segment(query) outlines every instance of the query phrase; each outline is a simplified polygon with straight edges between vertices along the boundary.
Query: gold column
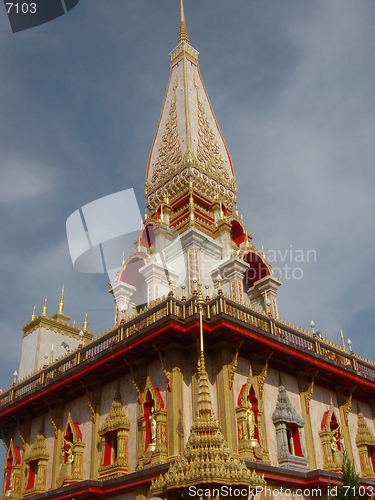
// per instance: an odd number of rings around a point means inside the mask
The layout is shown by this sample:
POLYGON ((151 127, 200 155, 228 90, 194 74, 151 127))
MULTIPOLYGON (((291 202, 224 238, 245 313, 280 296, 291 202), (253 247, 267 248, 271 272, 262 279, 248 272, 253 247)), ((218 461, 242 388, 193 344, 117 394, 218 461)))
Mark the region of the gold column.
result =
POLYGON ((236 427, 234 402, 232 388, 232 384, 234 372, 237 365, 237 357, 233 358, 231 351, 232 346, 228 343, 220 342, 216 347, 215 357, 216 357, 215 363, 217 370, 217 385, 218 403, 219 419, 225 439, 232 452, 236 453, 238 452, 237 448, 236 427))
POLYGON ((307 453, 309 462, 309 467, 311 470, 316 469, 316 459, 312 428, 310 412, 310 402, 312 397, 314 386, 314 380, 317 374, 317 371, 312 374, 305 373, 305 372, 300 371, 297 372, 302 412, 302 416, 305 423, 304 427, 305 433, 307 453))
POLYGON ((184 436, 183 417, 184 413, 183 400, 183 374, 182 370, 183 364, 183 357, 181 348, 176 345, 170 345, 168 354, 170 367, 169 382, 167 392, 168 428, 167 426, 168 438, 168 460, 176 460, 182 453, 184 445, 184 436))
POLYGON ((340 419, 342 424, 342 431, 344 439, 345 448, 349 458, 353 463, 353 453, 348 424, 348 415, 351 407, 353 387, 348 390, 349 394, 350 395, 346 395, 343 387, 339 386, 336 389, 338 403, 340 415, 340 419))
POLYGON ((27 465, 25 460, 28 455, 29 451, 30 431, 25 434, 19 429, 19 433, 21 437, 21 439, 23 443, 23 449, 21 465, 20 484, 19 493, 20 491, 20 498, 22 498, 26 485, 25 486, 26 474, 26 465, 27 465))
MULTIPOLYGON (((53 457, 52 470, 52 483, 51 485, 52 489, 57 488, 57 484, 59 473, 60 464, 61 446, 62 435, 63 413, 63 405, 62 402, 54 412, 50 411, 50 418, 51 422, 55 429, 55 437, 53 457)), ((46 486, 47 490, 48 488, 47 484, 46 486)))
POLYGON ((98 475, 98 469, 99 465, 98 460, 98 450, 99 436, 98 432, 100 425, 101 399, 102 393, 101 382, 96 382, 93 389, 92 404, 92 409, 93 417, 91 439, 90 478, 93 479, 97 479, 98 475))

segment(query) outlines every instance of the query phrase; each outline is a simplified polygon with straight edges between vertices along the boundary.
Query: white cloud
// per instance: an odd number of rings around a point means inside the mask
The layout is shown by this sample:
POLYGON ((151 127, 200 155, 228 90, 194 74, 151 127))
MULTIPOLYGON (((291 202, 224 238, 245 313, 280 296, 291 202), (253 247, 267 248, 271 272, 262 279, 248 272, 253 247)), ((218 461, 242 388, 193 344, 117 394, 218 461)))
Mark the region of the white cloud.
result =
POLYGON ((55 174, 52 173, 52 169, 46 165, 38 164, 19 158, 12 158, 4 159, 1 170, 0 181, 0 205, 9 205, 18 203, 21 200, 28 200, 32 201, 42 194, 50 190, 53 184, 55 174))

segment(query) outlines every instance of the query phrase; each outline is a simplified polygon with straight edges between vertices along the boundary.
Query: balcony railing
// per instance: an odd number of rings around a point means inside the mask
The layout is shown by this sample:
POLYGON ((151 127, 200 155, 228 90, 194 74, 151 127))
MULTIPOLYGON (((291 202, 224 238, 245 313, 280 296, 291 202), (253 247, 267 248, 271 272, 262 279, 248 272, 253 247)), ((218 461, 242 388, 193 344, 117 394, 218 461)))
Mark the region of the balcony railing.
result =
MULTIPOLYGON (((181 300, 169 295, 166 299, 158 300, 151 306, 144 309, 113 330, 101 334, 88 344, 77 349, 73 352, 64 356, 32 375, 9 387, 0 394, 0 406, 2 407, 26 395, 38 388, 45 386, 76 367, 90 362, 113 346, 117 345, 125 339, 137 333, 167 317, 184 320, 198 313, 198 308, 196 302, 197 297, 193 297, 188 300, 181 300)), ((347 351, 337 345, 281 320, 276 320, 260 311, 246 305, 240 304, 222 295, 218 295, 214 299, 206 301, 204 314, 208 321, 218 315, 224 315, 237 320, 249 327, 257 330, 260 335, 264 332, 274 337, 276 341, 306 352, 314 353, 320 357, 340 365, 345 368, 352 368, 360 376, 375 382, 375 363, 347 351)))

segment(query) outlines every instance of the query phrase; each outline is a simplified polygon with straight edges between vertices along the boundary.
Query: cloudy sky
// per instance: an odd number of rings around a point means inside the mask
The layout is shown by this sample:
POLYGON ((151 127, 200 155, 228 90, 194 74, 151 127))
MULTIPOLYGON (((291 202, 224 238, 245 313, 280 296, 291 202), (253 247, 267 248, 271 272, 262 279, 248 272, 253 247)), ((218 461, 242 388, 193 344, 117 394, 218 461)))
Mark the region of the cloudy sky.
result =
MULTIPOLYGON (((354 351, 375 359, 374 326, 374 252, 375 64, 375 3, 369 0, 324 0, 304 3, 300 0, 186 0, 185 13, 191 45, 199 51, 200 70, 219 124, 232 157, 238 184, 238 207, 257 247, 263 246, 274 267, 282 268, 283 285, 278 292, 280 317, 306 328, 314 319, 316 328, 339 342, 341 329, 352 340, 354 351)), ((80 325, 87 310, 90 329, 97 333, 114 324, 114 307, 105 275, 81 274, 73 269, 67 243, 65 224, 70 214, 89 202, 129 187, 134 189, 143 213, 145 170, 169 77, 169 52, 176 46, 179 23, 179 0, 80 0, 78 6, 57 20, 31 30, 12 34, 4 8, 0 8, 1 107, 0 122, 1 165, 0 170, 0 242, 1 248, 0 387, 8 387, 18 366, 22 339, 22 326, 28 322, 34 304, 38 315, 47 296, 49 315, 57 311, 61 287, 65 283, 65 312, 80 325)))

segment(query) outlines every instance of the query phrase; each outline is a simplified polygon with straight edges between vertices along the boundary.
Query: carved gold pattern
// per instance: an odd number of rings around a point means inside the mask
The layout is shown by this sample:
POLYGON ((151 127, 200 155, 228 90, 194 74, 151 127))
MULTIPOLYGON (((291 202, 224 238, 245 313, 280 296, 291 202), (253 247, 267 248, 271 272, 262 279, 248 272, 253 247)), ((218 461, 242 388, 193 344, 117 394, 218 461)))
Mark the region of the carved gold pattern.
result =
POLYGON ((154 495, 161 495, 172 489, 186 489, 191 485, 195 485, 209 481, 213 483, 230 484, 244 484, 253 486, 260 485, 265 487, 266 483, 263 476, 259 476, 255 471, 250 471, 246 466, 243 460, 233 456, 225 440, 219 422, 214 416, 211 403, 203 347, 203 334, 201 328, 201 348, 198 363, 198 400, 196 416, 191 427, 187 443, 181 456, 169 469, 164 478, 162 475, 152 483, 151 490, 154 495))
POLYGON ((59 422, 61 421, 62 417, 62 412, 55 409, 54 411, 51 407, 51 406, 47 400, 44 400, 44 402, 48 408, 49 414, 49 419, 54 429, 54 437, 57 438, 59 422))
POLYGON ((362 413, 360 412, 358 415, 358 426, 356 438, 356 445, 357 445, 360 458, 361 468, 361 476, 368 478, 374 478, 375 476, 373 468, 369 454, 369 446, 375 447, 375 438, 368 426, 362 413))
POLYGON ((43 428, 38 433, 29 454, 25 460, 27 467, 27 472, 26 485, 28 485, 29 477, 33 466, 35 475, 34 483, 33 487, 25 489, 24 496, 26 496, 45 491, 46 487, 46 471, 49 457, 49 453, 46 445, 46 441, 43 428))
POLYGON ((120 390, 119 386, 117 386, 113 401, 108 415, 105 421, 98 431, 101 441, 102 448, 101 453, 101 464, 98 473, 100 478, 115 476, 128 472, 128 439, 130 427, 130 422, 125 413, 121 399, 120 390), (106 433, 116 433, 116 443, 117 451, 115 460, 109 464, 105 464, 106 433))
POLYGON ((80 381, 85 390, 87 399, 87 403, 91 411, 92 415, 92 422, 95 423, 96 417, 96 413, 94 405, 91 397, 90 396, 87 384, 83 383, 85 382, 81 380, 82 381, 80 381))
POLYGON ((13 438, 11 438, 7 452, 5 464, 6 463, 11 460, 12 464, 10 475, 10 477, 4 476, 4 484, 7 485, 9 478, 9 487, 4 490, 5 498, 15 500, 19 498, 19 490, 20 486, 21 470, 20 449, 14 445, 13 438))
POLYGON ((270 463, 269 458, 269 452, 267 442, 265 417, 264 412, 263 389, 267 374, 269 358, 273 355, 271 350, 267 355, 263 365, 258 357, 253 357, 253 362, 255 370, 258 374, 254 375, 252 365, 250 362, 248 378, 241 395, 240 404, 236 409, 237 428, 239 443, 238 447, 240 456, 248 460, 262 459, 263 463, 270 463), (257 423, 258 427, 259 443, 251 443, 247 438, 247 429, 246 424, 248 401, 251 388, 253 388, 255 396, 258 402, 258 410, 257 423))
POLYGON ((173 94, 169 112, 169 117, 166 122, 164 131, 162 137, 162 141, 159 146, 159 154, 156 160, 151 180, 151 186, 158 186, 166 180, 170 178, 173 173, 173 176, 177 167, 182 161, 182 154, 178 136, 176 101, 176 89, 178 85, 178 80, 176 76, 173 87, 173 94))
POLYGON ((128 366, 131 374, 132 380, 133 385, 136 390, 138 396, 137 401, 138 399, 138 404, 141 405, 142 403, 142 394, 137 384, 135 375, 130 363, 125 359, 125 362, 128 366))
POLYGON ((145 465, 150 464, 150 466, 156 465, 167 461, 168 453, 166 435, 167 437, 167 413, 164 402, 160 394, 153 385, 149 375, 148 374, 138 407, 138 442, 137 465, 137 469, 143 469, 145 465), (147 401, 147 394, 149 390, 153 402, 154 414, 156 426, 156 440, 154 448, 145 450, 146 442, 146 420, 143 409, 147 401))
POLYGON ((198 128, 197 160, 202 164, 207 175, 214 174, 218 174, 223 178, 226 183, 229 181, 229 175, 225 168, 224 161, 220 153, 218 144, 213 131, 210 126, 208 118, 205 115, 205 110, 199 92, 199 86, 195 78, 194 83, 197 93, 198 128))
POLYGON ((301 372, 298 377, 299 391, 302 396, 305 403, 306 414, 309 414, 310 406, 310 402, 312 398, 314 388, 314 384, 315 378, 319 370, 315 370, 310 376, 301 372))
POLYGON ((163 372, 167 380, 167 387, 169 392, 171 392, 171 372, 172 370, 170 365, 163 357, 160 350, 155 344, 152 344, 154 348, 157 352, 161 363, 162 369, 163 372))
POLYGON ((345 394, 342 388, 338 388, 337 392, 338 402, 340 409, 342 409, 344 417, 344 423, 346 427, 348 424, 348 415, 351 407, 352 399, 352 394, 355 387, 351 387, 349 390, 349 395, 345 395, 345 394))
POLYGON ((229 382, 229 388, 232 389, 233 385, 234 377, 237 367, 238 362, 239 350, 243 344, 244 340, 241 340, 237 345, 235 354, 232 360, 228 366, 229 382))
MULTIPOLYGON (((331 397, 330 406, 323 418, 325 419, 322 424, 322 429, 319 433, 321 441, 323 452, 323 468, 327 470, 340 471, 342 467, 342 451, 337 449, 337 445, 336 447, 332 445, 332 440, 336 439, 333 435, 331 427, 331 422, 333 415, 336 420, 337 424, 337 435, 342 436, 342 431, 337 416, 334 411, 332 400, 331 397)), ((337 439, 335 442, 337 443, 337 439)))
POLYGON ((68 427, 70 427, 72 435, 72 443, 69 450, 69 459, 63 462, 60 469, 59 477, 57 483, 58 487, 66 484, 70 484, 83 480, 83 451, 85 444, 82 440, 79 428, 77 423, 73 421, 71 414, 69 411, 66 427, 62 437, 61 448, 62 457, 64 459, 66 451, 66 443, 65 436, 67 435, 68 427))
POLYGON ((17 418, 18 429, 18 433, 23 444, 23 448, 24 450, 27 442, 28 442, 30 434, 31 428, 31 421, 28 419, 21 424, 19 420, 17 418))

